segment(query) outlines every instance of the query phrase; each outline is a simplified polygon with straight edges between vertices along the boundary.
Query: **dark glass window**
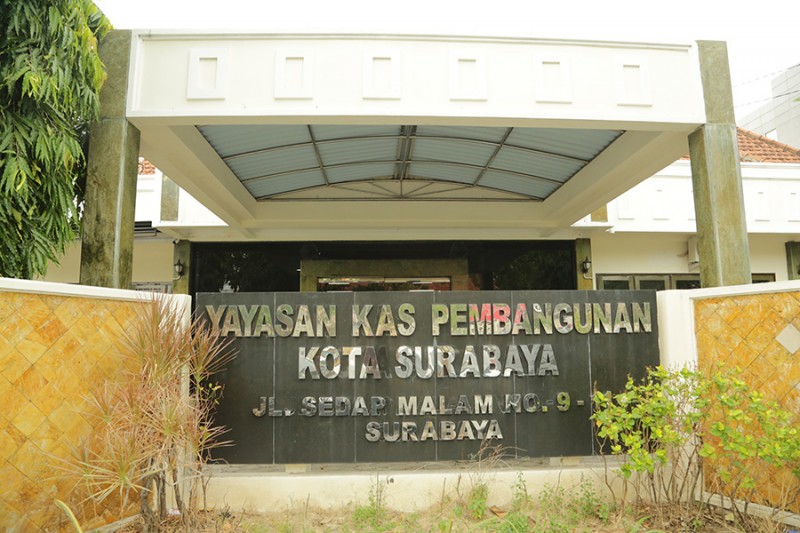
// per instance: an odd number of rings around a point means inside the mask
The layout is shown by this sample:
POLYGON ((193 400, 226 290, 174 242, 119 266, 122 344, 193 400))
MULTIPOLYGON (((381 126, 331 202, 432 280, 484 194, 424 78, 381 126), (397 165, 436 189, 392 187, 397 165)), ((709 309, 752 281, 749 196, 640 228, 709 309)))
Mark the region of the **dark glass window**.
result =
MULTIPOLYGON (((693 289, 701 287, 700 274, 597 274, 597 281, 598 289, 612 290, 625 289, 663 290, 668 289, 693 289)), ((775 274, 752 274, 752 283, 759 283, 775 281, 775 274)))
POLYGON ((576 288, 576 276, 574 241, 381 241, 377 242, 301 242, 279 243, 194 243, 192 247, 192 292, 240 291, 245 292, 299 291, 301 260, 348 259, 356 260, 427 259, 467 259, 471 289, 479 290, 568 290, 576 288))
POLYGON ((625 279, 607 279, 604 283, 602 288, 606 290, 627 290, 631 288, 629 280, 625 279))
POLYGON ((667 288, 666 284, 666 280, 662 279, 639 279, 638 282, 638 288, 642 290, 663 290, 667 288))
POLYGON ((699 277, 695 279, 677 279, 675 282, 675 289, 693 289, 700 288, 701 284, 700 283, 699 277))

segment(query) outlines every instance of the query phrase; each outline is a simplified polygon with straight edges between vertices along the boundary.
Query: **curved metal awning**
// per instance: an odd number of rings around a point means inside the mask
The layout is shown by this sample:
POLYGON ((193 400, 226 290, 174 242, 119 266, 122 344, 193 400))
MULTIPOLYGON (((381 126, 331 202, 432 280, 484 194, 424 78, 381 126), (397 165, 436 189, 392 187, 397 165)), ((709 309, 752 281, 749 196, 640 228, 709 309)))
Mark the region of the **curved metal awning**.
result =
POLYGON ((474 198, 470 191, 478 186, 493 198, 544 200, 579 171, 623 133, 617 130, 571 130, 544 128, 495 127, 465 127, 413 125, 207 125, 197 128, 236 177, 256 200, 287 199, 424 199, 463 199, 474 198))
POLYGON ((452 36, 314 34, 183 33, 143 31, 132 34, 132 62, 125 116, 141 133, 141 154, 225 224, 194 220, 183 210, 178 221, 163 221, 158 227, 174 236, 194 240, 382 240, 575 238, 573 224, 687 152, 687 136, 706 120, 695 47, 690 44, 629 43, 452 36))

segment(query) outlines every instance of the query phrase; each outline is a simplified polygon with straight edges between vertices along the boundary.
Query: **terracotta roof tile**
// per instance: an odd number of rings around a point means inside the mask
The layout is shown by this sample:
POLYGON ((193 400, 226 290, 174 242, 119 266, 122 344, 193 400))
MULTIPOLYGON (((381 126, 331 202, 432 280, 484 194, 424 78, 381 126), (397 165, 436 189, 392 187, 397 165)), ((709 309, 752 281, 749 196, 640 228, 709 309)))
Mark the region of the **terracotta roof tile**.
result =
POLYGON ((800 163, 800 149, 795 148, 751 131, 742 128, 738 128, 738 140, 740 156, 741 161, 746 162, 779 163, 800 163))
MULTIPOLYGON (((737 134, 740 157, 740 162, 777 163, 785 163, 800 164, 800 149, 795 148, 767 137, 743 128, 737 128, 737 134)), ((680 159, 685 160, 689 159, 689 155, 685 155, 680 159)))
POLYGON ((138 161, 138 175, 151 175, 155 174, 156 167, 150 162, 144 158, 140 157, 138 161))

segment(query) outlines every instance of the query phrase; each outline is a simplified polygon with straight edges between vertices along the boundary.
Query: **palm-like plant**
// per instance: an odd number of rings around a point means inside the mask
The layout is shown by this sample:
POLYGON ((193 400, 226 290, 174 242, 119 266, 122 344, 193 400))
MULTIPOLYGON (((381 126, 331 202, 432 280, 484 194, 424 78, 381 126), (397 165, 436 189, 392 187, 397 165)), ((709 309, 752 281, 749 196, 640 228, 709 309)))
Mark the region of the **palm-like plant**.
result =
POLYGON ((116 386, 105 384, 92 393, 89 404, 100 428, 72 462, 72 472, 78 474, 89 497, 96 502, 118 501, 125 508, 138 496, 145 531, 158 531, 160 522, 166 517, 168 492, 173 495, 177 509, 186 526, 191 526, 199 489, 205 489, 203 469, 210 448, 226 444, 220 440, 226 429, 213 425, 212 414, 220 390, 211 380, 213 374, 222 370, 234 355, 227 342, 214 335, 197 319, 191 320, 167 299, 157 297, 143 303, 140 312, 123 335, 121 352, 124 356, 122 379, 116 386))

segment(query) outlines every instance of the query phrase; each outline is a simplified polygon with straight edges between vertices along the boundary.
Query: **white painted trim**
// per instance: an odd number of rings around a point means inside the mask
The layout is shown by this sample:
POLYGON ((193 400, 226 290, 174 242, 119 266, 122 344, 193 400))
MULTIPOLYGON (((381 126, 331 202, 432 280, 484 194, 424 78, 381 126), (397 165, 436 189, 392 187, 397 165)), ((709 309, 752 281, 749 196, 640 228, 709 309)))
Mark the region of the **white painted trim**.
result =
POLYGON ((572 90, 573 80, 572 82, 571 60, 565 54, 551 54, 545 55, 537 55, 534 60, 534 71, 536 87, 535 100, 538 103, 546 103, 571 104, 573 99, 572 90), (558 65, 559 75, 559 87, 549 92, 545 83, 546 79, 546 65, 553 64, 558 65))
POLYGON ((682 368, 686 366, 696 366, 698 360, 696 343, 694 333, 694 316, 689 294, 693 291, 677 290, 669 290, 656 292, 658 312, 659 342, 661 365, 669 369, 682 368))
POLYGON ((589 47, 608 47, 624 49, 639 49, 644 48, 658 50, 687 51, 695 48, 695 43, 667 43, 661 42, 570 39, 497 36, 483 36, 448 34, 408 34, 340 33, 258 32, 243 32, 239 29, 223 28, 205 31, 194 29, 140 29, 132 29, 134 38, 153 41, 186 40, 244 40, 255 39, 294 40, 360 40, 381 41, 385 40, 484 43, 533 44, 584 46, 589 47))
POLYGON ((452 101, 487 101, 487 64, 486 53, 482 50, 455 50, 450 52, 448 61, 449 65, 449 99, 452 101), (461 78, 461 62, 467 62, 474 63, 474 83, 469 85, 464 82, 461 78))
POLYGON ((614 67, 614 77, 616 85, 617 106, 626 106, 647 107, 652 106, 652 81, 650 76, 648 60, 644 57, 629 55, 617 57, 614 67), (631 67, 635 67, 638 74, 638 79, 637 88, 628 85, 626 70, 631 67))
MULTIPOLYGON (((792 526, 796 527, 800 526, 800 514, 796 514, 791 512, 751 502, 747 504, 747 514, 766 518, 792 526)), ((739 509, 743 509, 745 504, 743 500, 732 500, 728 497, 704 491, 702 493, 702 501, 727 509, 732 509, 732 501, 735 501, 739 509)))
POLYGON ((388 100, 399 100, 402 96, 402 55, 398 49, 386 49, 377 48, 364 51, 363 56, 363 99, 388 100), (389 61, 390 76, 389 85, 385 90, 381 90, 375 86, 375 75, 374 64, 376 59, 383 59, 389 61))
POLYGON ((189 49, 188 75, 186 96, 187 100, 223 100, 227 97, 229 73, 229 51, 224 48, 199 47, 189 49), (202 78, 201 65, 202 60, 215 60, 215 75, 213 87, 204 87, 202 78))
POLYGON ((292 99, 305 100, 313 98, 313 57, 309 50, 304 48, 295 48, 279 47, 275 53, 274 78, 274 99, 292 99), (298 59, 302 60, 302 84, 296 87, 292 87, 288 85, 289 81, 286 67, 288 59, 298 59))
POLYGON ((800 280, 790 280, 788 281, 779 281, 767 283, 740 285, 687 290, 677 292, 685 292, 688 298, 692 300, 696 300, 719 297, 720 296, 732 296, 800 291, 800 280))
MULTIPOLYGON (((17 292, 21 293, 66 296, 127 301, 142 301, 151 299, 153 295, 148 292, 81 285, 33 280, 24 280, 8 278, 0 278, 0 292, 17 292)), ((191 299, 190 295, 173 294, 171 295, 158 295, 165 298, 188 310, 191 306, 191 299)))

